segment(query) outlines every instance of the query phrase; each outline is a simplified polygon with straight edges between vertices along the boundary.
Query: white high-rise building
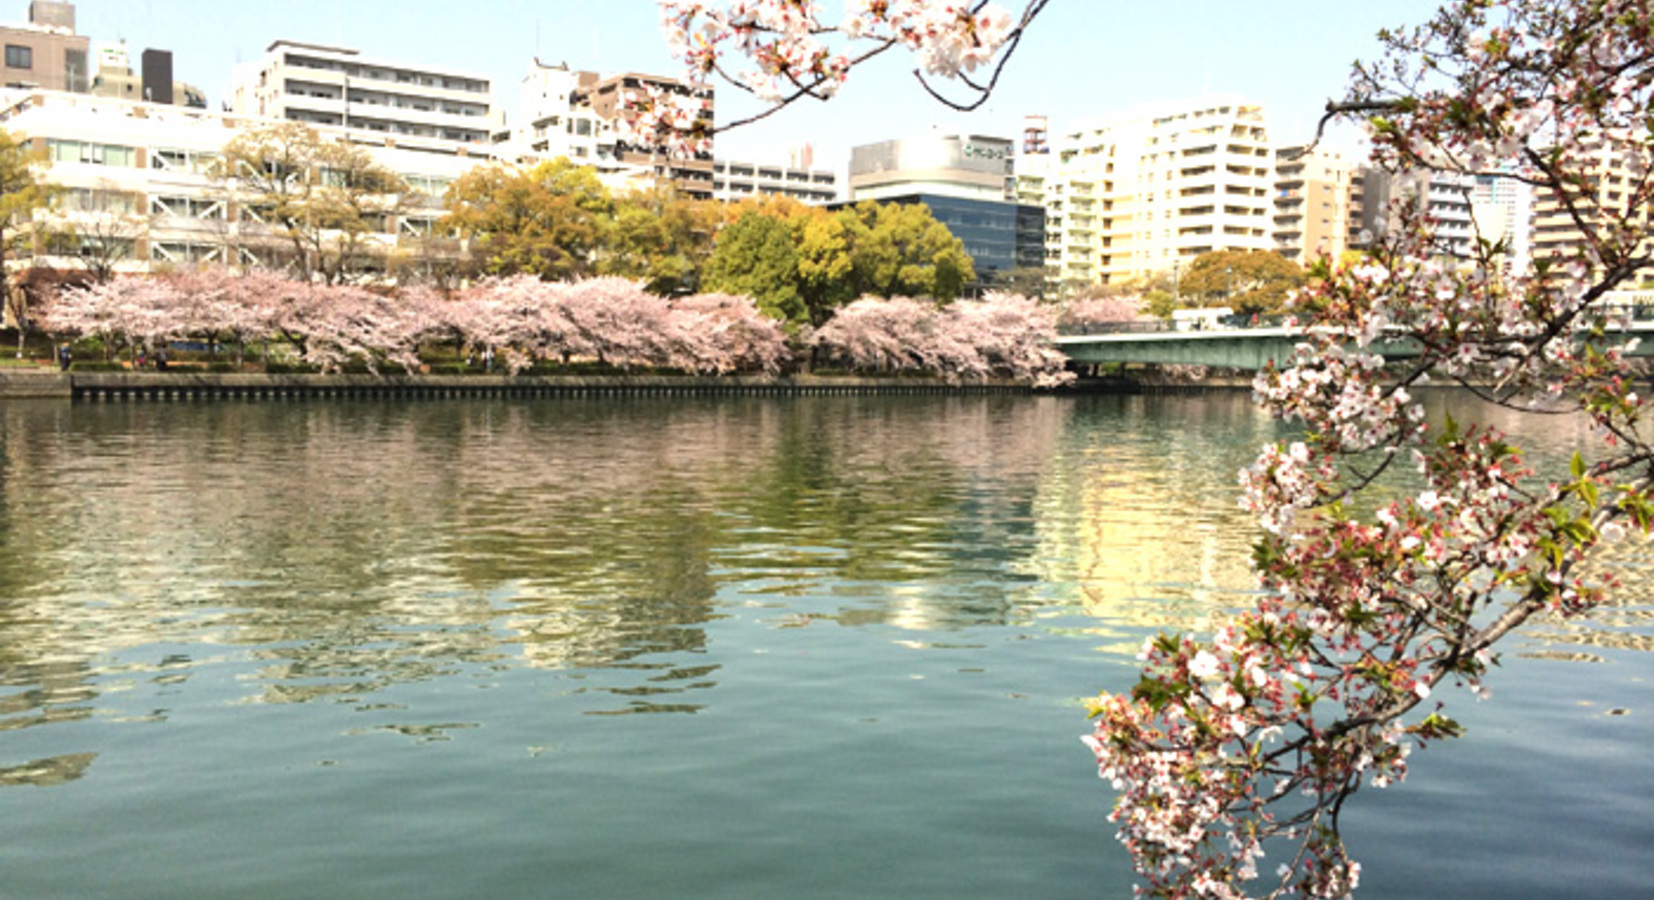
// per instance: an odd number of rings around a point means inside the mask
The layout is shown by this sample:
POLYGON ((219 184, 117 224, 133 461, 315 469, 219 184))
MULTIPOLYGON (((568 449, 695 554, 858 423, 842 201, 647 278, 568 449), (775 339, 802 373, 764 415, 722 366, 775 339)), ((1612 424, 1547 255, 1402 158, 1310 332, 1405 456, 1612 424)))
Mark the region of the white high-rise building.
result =
POLYGON ((280 40, 271 44, 262 59, 236 67, 232 88, 232 108, 237 114, 343 128, 352 133, 353 139, 416 150, 480 156, 489 154, 491 134, 504 125, 503 115, 496 107, 489 77, 470 71, 363 56, 358 50, 280 40))
POLYGON ((1066 284, 1111 283, 1167 271, 1205 252, 1224 249, 1269 250, 1274 246, 1271 234, 1273 159, 1267 120, 1262 107, 1233 95, 1211 95, 1198 99, 1161 103, 1117 115, 1091 120, 1054 133, 1047 153, 1019 156, 1018 195, 1021 202, 1041 203, 1046 209, 1048 264, 1057 267, 1056 279, 1066 284))
POLYGON ((1518 178, 1492 174, 1476 175, 1470 199, 1471 214, 1480 237, 1491 243, 1508 242, 1508 270, 1514 274, 1525 273, 1531 263, 1535 201, 1532 186, 1518 178))

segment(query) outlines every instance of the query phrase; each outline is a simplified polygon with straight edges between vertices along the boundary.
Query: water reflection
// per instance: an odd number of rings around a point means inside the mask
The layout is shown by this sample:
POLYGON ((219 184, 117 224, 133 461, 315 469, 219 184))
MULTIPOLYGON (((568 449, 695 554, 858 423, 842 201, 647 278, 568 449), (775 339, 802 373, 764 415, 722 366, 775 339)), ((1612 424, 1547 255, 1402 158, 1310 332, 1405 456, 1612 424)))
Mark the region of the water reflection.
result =
MULTIPOLYGON (((187 679, 192 668, 215 660, 251 660, 244 700, 280 704, 325 700, 361 704, 390 686, 518 668, 587 673, 577 692, 599 704, 591 712, 692 712, 703 708, 721 673, 704 664, 709 625, 742 610, 772 610, 767 626, 885 626, 914 631, 1016 624, 1081 608, 1108 645, 1133 646, 1146 628, 1202 629, 1252 596, 1246 563, 1252 525, 1235 503, 1234 473, 1282 429, 1237 394, 1186 398, 937 398, 505 403, 357 403, 88 406, 7 404, 0 417, 0 687, 0 730, 86 717, 112 678, 187 679), (147 657, 143 647, 190 647, 147 657)), ((1632 576, 1616 603, 1587 620, 1541 623, 1532 639, 1564 648, 1652 649, 1646 580, 1632 576)), ((1526 433, 1535 454, 1566 454, 1579 438, 1577 422, 1551 419, 1526 433)), ((1628 548, 1615 563, 1636 574, 1650 563, 1642 548, 1628 548)), ((1513 414, 1476 412, 1511 428, 1525 427, 1513 414)))
POLYGON ((58 785, 79 779, 96 757, 97 753, 78 753, 31 761, 20 765, 0 768, 0 787, 27 786, 45 787, 58 785))
MULTIPOLYGON (((681 656, 701 652, 722 605, 781 603, 810 594, 844 599, 838 607, 809 610, 847 624, 887 623, 920 630, 1006 620, 1020 599, 1006 595, 1004 569, 1035 546, 1033 498, 1070 413, 1065 402, 1020 398, 960 398, 929 401, 657 402, 147 406, 8 405, 0 414, 0 684, 28 688, 1 700, 9 727, 83 714, 112 658, 145 646, 219 647, 255 661, 250 699, 276 704, 326 699, 355 703, 389 686, 508 666, 605 671, 600 690, 624 701, 616 711, 691 711, 700 704, 680 699, 715 685, 715 669, 681 665, 681 656)), ((127 671, 180 665, 168 659, 122 662, 127 671)))

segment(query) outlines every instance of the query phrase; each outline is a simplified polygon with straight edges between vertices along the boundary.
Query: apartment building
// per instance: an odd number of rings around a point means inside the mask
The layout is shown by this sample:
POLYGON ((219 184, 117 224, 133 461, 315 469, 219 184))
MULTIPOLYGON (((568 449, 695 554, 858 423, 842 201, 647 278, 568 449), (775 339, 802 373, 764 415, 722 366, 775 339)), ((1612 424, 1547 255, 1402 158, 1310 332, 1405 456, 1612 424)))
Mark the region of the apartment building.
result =
POLYGON ((1362 167, 1361 178, 1364 199, 1359 211, 1361 231, 1375 239, 1381 239, 1386 234, 1393 204, 1402 202, 1424 206, 1435 226, 1435 251, 1442 259, 1471 259, 1477 233, 1476 222, 1472 214, 1472 196, 1475 186, 1474 176, 1450 172, 1397 175, 1376 167, 1362 167))
POLYGON ((520 85, 516 124, 495 134, 495 156, 527 166, 561 157, 595 169, 600 179, 612 189, 651 188, 665 181, 685 196, 710 200, 714 195, 713 158, 709 151, 687 159, 649 148, 631 147, 624 140, 628 96, 653 88, 692 97, 701 104, 701 118, 710 126, 713 114, 714 92, 709 88, 696 87, 675 79, 632 72, 606 76, 536 59, 520 85))
MULTIPOLYGON (((186 108, 58 92, 35 92, 0 107, 0 127, 27 140, 49 160, 42 178, 62 189, 52 208, 36 218, 39 222, 71 225, 72 239, 36 245, 35 265, 74 269, 92 258, 115 260, 118 271, 142 271, 194 263, 246 264, 269 263, 267 253, 284 249, 276 233, 238 193, 234 185, 213 179, 209 173, 222 148, 240 133, 279 122, 186 108)), ((443 215, 442 198, 448 184, 478 162, 478 158, 370 144, 366 148, 377 162, 401 174, 410 183, 410 194, 399 213, 385 217, 369 240, 386 254, 412 246, 431 235, 434 223, 443 215)), ((323 139, 353 140, 356 135, 340 127, 315 126, 323 139)))
POLYGON ((765 196, 785 196, 810 204, 831 203, 838 199, 838 175, 831 171, 789 165, 756 163, 715 158, 713 165, 713 197, 721 201, 734 201, 765 196))
POLYGON ((365 56, 355 49, 280 40, 271 43, 261 59, 237 67, 232 81, 231 107, 238 116, 295 121, 346 130, 354 141, 453 155, 488 156, 492 134, 504 124, 503 114, 496 106, 489 77, 472 71, 365 56))
POLYGON ((1320 147, 1294 146, 1276 150, 1272 224, 1273 250, 1299 265, 1307 265, 1322 257, 1337 261, 1352 244, 1351 235, 1359 233, 1361 204, 1356 166, 1337 153, 1320 147))
MULTIPOLYGON (((1596 228, 1618 221, 1637 222, 1639 211, 1629 208, 1636 192, 1649 176, 1631 172, 1624 163, 1622 154, 1623 146, 1618 140, 1605 141, 1587 168, 1590 190, 1575 199, 1571 209, 1552 191, 1539 191, 1532 197, 1533 209, 1530 250, 1532 259, 1565 259, 1576 255, 1587 248, 1596 228)), ((1654 215, 1643 209, 1640 216, 1645 232, 1654 215)), ((1654 276, 1654 272, 1644 268, 1637 279, 1645 282, 1654 276)), ((1649 253, 1651 241, 1643 240, 1641 248, 1643 253, 1649 253)))
POLYGON ((73 3, 35 0, 29 4, 27 23, 0 23, 0 41, 4 46, 3 66, 0 70, 0 85, 10 88, 38 89, 84 92, 88 90, 92 73, 89 68, 90 38, 75 33, 75 9, 73 3))
POLYGON ((1193 100, 1166 102, 1078 124, 1050 136, 1048 153, 1027 156, 1017 174, 1017 197, 1042 204, 1046 211, 1046 259, 1057 271, 1055 278, 1070 285, 1118 282, 1170 270, 1204 252, 1229 249, 1273 250, 1274 159, 1264 108, 1233 95, 1213 95, 1193 100))
POLYGON ((689 97, 700 105, 699 119, 710 126, 714 115, 714 91, 711 87, 693 85, 677 79, 632 72, 603 76, 590 72, 580 72, 576 88, 570 94, 570 105, 583 114, 587 111, 604 124, 604 134, 615 136, 612 152, 614 160, 622 165, 639 168, 657 183, 670 183, 681 195, 696 199, 713 199, 713 154, 711 149, 685 157, 657 149, 631 146, 622 140, 628 102, 636 94, 651 89, 689 97))

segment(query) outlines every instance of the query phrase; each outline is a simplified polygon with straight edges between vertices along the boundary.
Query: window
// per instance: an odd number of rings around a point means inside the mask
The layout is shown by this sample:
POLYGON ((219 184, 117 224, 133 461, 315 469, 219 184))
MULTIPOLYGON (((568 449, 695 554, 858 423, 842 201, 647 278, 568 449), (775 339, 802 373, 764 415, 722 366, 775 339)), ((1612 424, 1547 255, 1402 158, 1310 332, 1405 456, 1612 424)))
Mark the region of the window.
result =
POLYGON ((150 200, 150 212, 155 215, 190 219, 223 220, 225 211, 222 201, 205 198, 151 195, 150 200))
POLYGON ((136 154, 134 148, 114 145, 106 145, 75 141, 47 140, 49 156, 55 162, 73 162, 99 164, 115 166, 133 166, 136 154))
POLYGON ((5 48, 5 63, 8 68, 25 69, 32 69, 32 47, 8 44, 5 48))
POLYGON ((54 198, 54 205, 65 211, 101 213, 132 214, 136 209, 136 195, 120 191, 84 188, 68 188, 54 198))

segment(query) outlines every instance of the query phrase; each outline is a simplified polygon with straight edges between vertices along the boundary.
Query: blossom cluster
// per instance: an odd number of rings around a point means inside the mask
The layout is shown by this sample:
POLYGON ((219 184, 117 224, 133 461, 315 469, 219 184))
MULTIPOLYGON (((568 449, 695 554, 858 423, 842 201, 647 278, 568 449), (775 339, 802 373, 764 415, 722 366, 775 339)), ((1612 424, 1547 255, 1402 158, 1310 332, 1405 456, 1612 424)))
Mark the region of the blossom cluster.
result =
POLYGON ((1439 171, 1526 179, 1581 232, 1575 245, 1517 271, 1498 241, 1478 241, 1469 258, 1447 258, 1429 205, 1403 198, 1390 206, 1388 234, 1359 264, 1325 270, 1289 303, 1303 335, 1294 355, 1256 380, 1257 399, 1300 432, 1265 448, 1241 477, 1244 504, 1263 526, 1252 557, 1265 597, 1208 639, 1162 634, 1144 646, 1142 677, 1129 693, 1098 697, 1089 745, 1118 796, 1113 816, 1152 897, 1346 896, 1358 885, 1360 866, 1346 854, 1338 823, 1345 801, 1363 785, 1383 787, 1404 778, 1411 750, 1462 730, 1446 713, 1446 685, 1463 685, 1481 697, 1501 639, 1536 614, 1577 615, 1600 605, 1615 579, 1587 565, 1600 543, 1654 526, 1654 446, 1644 440, 1630 348, 1600 299, 1652 261, 1644 240, 1654 128, 1645 117, 1654 99, 1654 6, 1628 0, 1458 0, 1418 31, 1388 35, 1391 59, 1358 71, 1353 107, 1370 112, 1377 163, 1424 177, 1439 171), (1601 440, 1577 454, 1565 471, 1542 471, 1495 429, 1427 418, 1415 396, 1432 380, 1513 410, 1587 418, 1601 440), (1621 203, 1600 193, 1612 183, 1621 203))
POLYGON ((996 378, 1030 382, 1041 387, 1059 386, 1075 377, 1065 369, 1066 358, 1051 345, 1056 332, 1053 314, 1032 298, 1001 292, 989 292, 982 300, 960 300, 940 308, 929 302, 903 297, 885 299, 866 297, 841 309, 816 333, 815 342, 828 358, 856 369, 885 373, 932 372, 954 381, 996 378))
MULTIPOLYGON (((684 64, 687 80, 698 87, 716 78, 750 93, 766 104, 780 106, 806 96, 824 100, 836 94, 857 64, 896 46, 909 50, 926 76, 956 79, 992 63, 1033 12, 1018 18, 993 2, 964 3, 953 0, 848 0, 839 16, 829 16, 814 0, 660 0, 660 24, 669 51, 684 64)), ((657 93, 635 98, 631 140, 680 148, 703 140, 702 128, 657 93)))

